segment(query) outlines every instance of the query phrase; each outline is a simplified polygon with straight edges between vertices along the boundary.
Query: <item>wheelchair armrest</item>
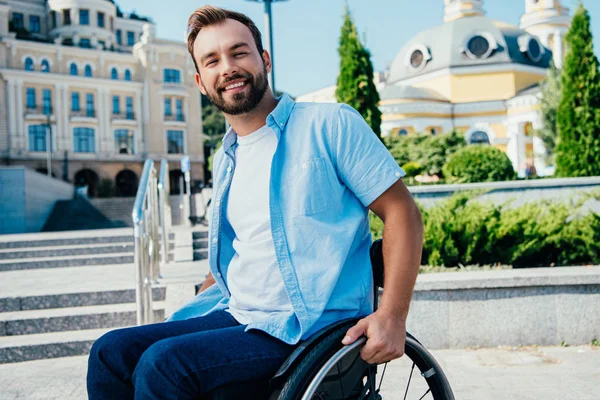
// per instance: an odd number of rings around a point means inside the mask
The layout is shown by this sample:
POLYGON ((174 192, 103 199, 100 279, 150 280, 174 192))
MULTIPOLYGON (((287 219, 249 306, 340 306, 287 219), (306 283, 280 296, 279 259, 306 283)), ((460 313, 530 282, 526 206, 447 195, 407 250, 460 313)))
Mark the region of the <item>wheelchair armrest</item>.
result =
POLYGON ((370 258, 371 260, 374 284, 377 289, 377 287, 384 288, 384 269, 382 247, 382 239, 379 239, 372 243, 370 250, 370 258))

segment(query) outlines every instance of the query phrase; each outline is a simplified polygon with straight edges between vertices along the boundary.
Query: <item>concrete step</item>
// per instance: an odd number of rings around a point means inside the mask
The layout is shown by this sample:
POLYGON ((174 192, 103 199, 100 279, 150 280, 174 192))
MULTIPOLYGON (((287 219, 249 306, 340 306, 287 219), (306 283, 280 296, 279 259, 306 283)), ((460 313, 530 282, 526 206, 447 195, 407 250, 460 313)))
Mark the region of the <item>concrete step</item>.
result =
POLYGON ((9 271, 33 269, 41 269, 54 268, 71 267, 94 266, 103 265, 126 264, 133 264, 134 260, 133 254, 125 254, 121 255, 114 255, 98 257, 90 257, 89 255, 79 256, 71 256, 70 258, 62 259, 50 259, 44 258, 35 260, 31 260, 19 262, 6 262, 0 263, 0 271, 9 271))
MULTIPOLYGON (((136 303, 125 303, 123 304, 113 304, 79 307, 75 307, 35 310, 19 311, 0 313, 0 336, 14 336, 53 332, 120 327, 136 324, 136 303)), ((164 320, 164 312, 165 302, 153 302, 155 320, 160 321, 164 320)))
POLYGON ((133 244, 133 235, 121 235, 119 236, 108 236, 86 237, 75 237, 55 239, 36 239, 34 235, 31 240, 17 241, 0 242, 0 249, 16 249, 38 247, 70 246, 81 245, 112 244, 118 243, 133 244))
POLYGON ((193 253, 193 261, 198 261, 208 259, 208 251, 206 250, 195 250, 193 253))
POLYGON ((11 363, 35 360, 53 358, 64 357, 88 354, 93 344, 98 338, 112 329, 95 329, 93 330, 85 330, 65 332, 59 332, 29 335, 0 337, 0 364, 11 363))
MULTIPOLYGON (((72 307, 82 307, 99 305, 114 304, 133 303, 136 301, 135 294, 135 289, 126 289, 124 290, 110 290, 89 292, 67 293, 14 297, 0 298, 0 313, 19 311, 49 309, 72 307)), ((153 301, 165 301, 166 287, 153 287, 153 301)))
POLYGON ((134 253, 134 244, 116 244, 118 245, 104 246, 92 246, 68 248, 46 248, 42 250, 13 251, 9 252, 0 252, 0 260, 25 259, 31 258, 54 257, 61 257, 83 255, 117 254, 124 253, 134 253))

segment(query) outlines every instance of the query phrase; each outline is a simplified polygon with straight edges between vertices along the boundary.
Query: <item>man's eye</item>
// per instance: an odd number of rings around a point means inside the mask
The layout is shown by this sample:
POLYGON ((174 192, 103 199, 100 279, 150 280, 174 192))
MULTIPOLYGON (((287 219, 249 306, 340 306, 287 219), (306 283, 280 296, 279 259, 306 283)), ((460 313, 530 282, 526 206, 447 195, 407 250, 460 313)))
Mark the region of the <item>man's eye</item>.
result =
POLYGON ((245 52, 237 52, 239 53, 235 53, 234 56, 235 57, 242 56, 248 54, 245 52))
POLYGON ((218 61, 216 60, 211 60, 207 62, 206 65, 208 66, 216 63, 218 61))

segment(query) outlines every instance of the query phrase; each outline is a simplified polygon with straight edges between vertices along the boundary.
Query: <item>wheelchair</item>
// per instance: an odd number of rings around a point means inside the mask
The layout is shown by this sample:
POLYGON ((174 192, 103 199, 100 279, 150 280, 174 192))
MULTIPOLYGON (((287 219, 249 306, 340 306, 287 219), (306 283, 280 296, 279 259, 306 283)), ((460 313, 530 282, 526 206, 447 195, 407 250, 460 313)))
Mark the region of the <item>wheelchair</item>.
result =
MULTIPOLYGON (((324 328, 299 344, 272 378, 266 381, 241 382, 214 389, 204 400, 236 400, 240 399, 259 400, 348 400, 414 399, 454 400, 454 396, 447 378, 438 363, 419 341, 407 332, 404 356, 391 362, 387 377, 391 384, 391 388, 381 388, 389 362, 382 365, 371 365, 360 359, 360 351, 366 340, 364 336, 346 347, 340 343, 349 328, 358 322, 358 317, 337 322, 324 328)), ((382 243, 381 238, 372 244, 370 252, 375 289, 375 309, 377 309, 379 289, 383 287, 383 266, 382 243)))

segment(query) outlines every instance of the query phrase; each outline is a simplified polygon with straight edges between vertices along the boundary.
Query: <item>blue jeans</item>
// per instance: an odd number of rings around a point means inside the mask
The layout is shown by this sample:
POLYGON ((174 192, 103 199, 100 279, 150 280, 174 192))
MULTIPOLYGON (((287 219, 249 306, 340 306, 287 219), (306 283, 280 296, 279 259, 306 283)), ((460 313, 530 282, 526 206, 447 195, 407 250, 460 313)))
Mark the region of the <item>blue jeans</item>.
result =
POLYGON ((218 387, 233 382, 267 380, 275 373, 295 347, 270 336, 262 331, 252 330, 245 332, 245 325, 240 325, 227 311, 217 311, 205 316, 181 321, 166 322, 114 330, 104 335, 95 342, 89 356, 87 379, 88 399, 185 399, 196 398, 218 387))

